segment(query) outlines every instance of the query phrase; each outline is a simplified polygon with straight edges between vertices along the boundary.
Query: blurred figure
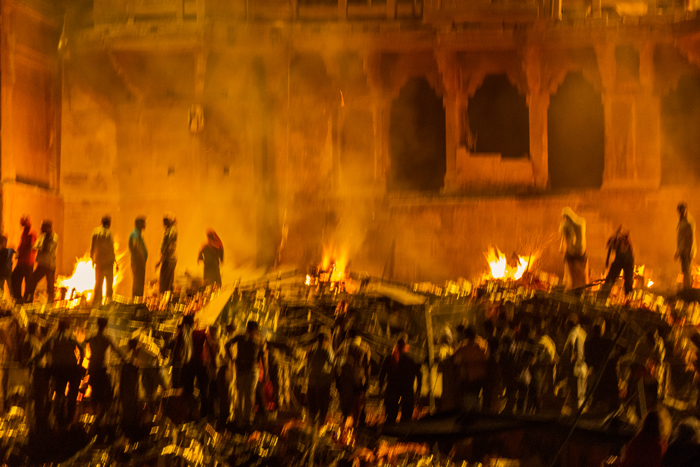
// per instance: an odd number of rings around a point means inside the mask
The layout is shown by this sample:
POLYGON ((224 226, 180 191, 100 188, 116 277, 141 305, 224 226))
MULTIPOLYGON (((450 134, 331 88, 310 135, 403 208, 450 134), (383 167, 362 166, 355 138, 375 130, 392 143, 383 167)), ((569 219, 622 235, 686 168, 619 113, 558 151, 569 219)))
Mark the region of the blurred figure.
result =
POLYGON ((611 252, 615 252, 615 258, 609 270, 605 280, 604 290, 609 294, 611 289, 620 275, 623 271, 625 294, 629 294, 633 289, 634 275, 634 256, 629 231, 620 226, 614 234, 607 241, 607 246, 606 269, 608 266, 611 252))
POLYGON ((81 365, 84 357, 84 351, 72 334, 70 319, 64 318, 59 321, 57 331, 47 339, 38 355, 34 357, 32 363, 43 357, 48 352, 51 363, 51 376, 55 390, 54 409, 57 422, 61 426, 66 426, 72 422, 75 413, 80 383, 84 375, 84 371, 81 365), (66 395, 66 385, 68 390, 66 395))
POLYGON ((263 380, 268 381, 268 367, 266 343, 260 335, 258 322, 251 320, 247 323, 245 333, 237 335, 228 341, 225 346, 227 355, 231 355, 231 348, 235 345, 237 351, 235 360, 237 400, 235 407, 235 420, 237 424, 244 426, 252 423, 254 415, 253 409, 255 402, 256 391, 261 369, 263 373, 263 380))
POLYGON ((108 214, 102 217, 101 226, 96 228, 93 232, 91 242, 90 254, 95 272, 95 280, 93 304, 97 306, 101 305, 102 301, 102 291, 104 282, 106 281, 106 298, 111 301, 113 294, 114 268, 116 260, 114 245, 114 240, 110 229, 111 225, 111 218, 108 214))
POLYGON ((156 265, 156 269, 160 266, 159 292, 162 294, 173 289, 175 269, 177 262, 176 252, 177 246, 177 238, 176 219, 172 213, 165 213, 163 220, 163 224, 165 230, 160 249, 161 257, 159 261, 156 265))
POLYGON ((356 329, 352 328, 348 333, 348 336, 339 348, 336 363, 336 387, 339 393, 341 413, 346 421, 351 417, 355 426, 360 423, 364 409, 366 392, 369 386, 371 358, 371 350, 368 344, 364 342, 356 329))
POLYGON ((33 248, 37 251, 36 260, 37 266, 33 273, 25 294, 25 302, 30 303, 33 301, 33 295, 40 280, 46 277, 47 287, 48 303, 52 303, 54 299, 55 276, 58 235, 54 233, 51 220, 43 220, 41 227, 41 234, 33 248))
POLYGON ((533 404, 536 411, 539 411, 551 405, 554 394, 556 367, 559 361, 555 343, 548 334, 548 321, 544 318, 535 329, 535 351, 536 357, 532 369, 533 404))
POLYGON ((206 330, 194 330, 194 316, 190 314, 183 317, 183 325, 175 340, 174 354, 181 365, 179 386, 183 387, 183 392, 189 403, 194 403, 194 384, 196 379, 200 400, 200 417, 206 417, 209 407, 209 388, 210 384, 209 369, 210 360, 213 353, 206 330))
POLYGON ((331 346, 331 341, 330 334, 327 330, 323 329, 317 335, 316 343, 307 354, 308 385, 307 398, 308 402, 309 418, 312 424, 316 426, 324 426, 330 403, 331 391, 331 387, 333 380, 333 370, 335 359, 331 346))
POLYGON ((578 315, 572 312, 566 320, 565 327, 568 331, 568 336, 561 354, 561 358, 557 370, 557 376, 558 380, 564 380, 565 386, 566 401, 572 404, 575 410, 581 407, 585 399, 587 387, 587 375, 588 371, 585 359, 585 342, 587 337, 586 333, 580 325, 578 315))
POLYGON ((230 414, 230 406, 228 364, 228 360, 226 357, 225 345, 227 341, 226 337, 221 334, 219 327, 214 325, 209 327, 209 337, 210 347, 212 351, 211 366, 213 375, 210 387, 210 399, 209 416, 216 417, 219 429, 223 429, 228 421, 230 414))
POLYGON ((22 289, 22 284, 24 281, 25 290, 24 294, 29 287, 35 263, 36 251, 33 247, 36 241, 37 236, 31 229, 31 219, 27 216, 23 216, 20 220, 20 224, 23 228, 19 245, 17 252, 18 257, 16 265, 11 275, 12 291, 13 296, 16 301, 21 302, 24 296, 22 289))
POLYGON ((131 266, 133 278, 132 293, 132 297, 143 297, 144 293, 146 266, 148 254, 147 249, 143 237, 143 232, 146 226, 146 218, 141 216, 136 218, 135 223, 135 227, 129 237, 129 247, 131 259, 131 266))
POLYGON ((31 383, 30 395, 33 406, 33 417, 34 427, 38 429, 45 428, 48 422, 48 398, 50 375, 46 365, 46 357, 37 358, 41 351, 43 343, 42 343, 40 330, 37 322, 29 322, 27 329, 27 334, 21 348, 20 354, 21 364, 32 367, 30 379, 31 383))
POLYGON ((401 422, 407 422, 412 421, 415 403, 414 384, 418 384, 416 394, 421 394, 422 377, 420 365, 413 360, 408 354, 409 347, 404 338, 400 338, 395 345, 391 354, 386 357, 381 368, 379 378, 380 388, 384 388, 384 402, 386 414, 385 424, 394 424, 401 408, 401 422))
POLYGON ((625 451, 620 463, 620 467, 662 467, 662 458, 666 449, 668 441, 668 434, 666 434, 664 417, 658 410, 651 410, 646 416, 639 431, 626 446, 625 451))
POLYGON ((561 236, 560 251, 565 253, 565 266, 564 283, 567 289, 575 289, 583 286, 588 283, 588 260, 586 252, 586 221, 581 217, 577 216, 571 208, 565 207, 562 212, 562 220, 559 231, 561 236))
POLYGON ((92 394, 91 399, 96 408, 96 421, 99 423, 104 415, 109 409, 113 396, 113 390, 112 383, 108 374, 107 370, 110 348, 115 350, 123 361, 126 360, 126 356, 110 337, 105 334, 108 323, 108 318, 102 317, 97 320, 98 329, 96 334, 86 340, 86 344, 90 350, 90 357, 88 365, 89 383, 92 388, 92 394))
POLYGON ((214 230, 207 230, 207 242, 200 251, 198 257, 198 263, 203 261, 204 265, 204 271, 203 278, 205 286, 216 284, 221 287, 222 282, 221 278, 220 265, 224 259, 224 250, 222 242, 214 230))
POLYGON ((479 395, 484 387, 486 380, 488 365, 488 350, 486 342, 477 338, 477 334, 470 325, 462 329, 462 335, 463 339, 452 355, 452 360, 454 365, 457 378, 457 386, 462 397, 461 406, 464 410, 469 411, 480 410, 481 406, 479 399, 479 395))
POLYGON ((695 467, 700 465, 700 421, 695 417, 690 417, 685 419, 676 427, 673 438, 665 454, 664 454, 662 463, 664 467, 695 467))
POLYGON ((680 202, 677 207, 677 211, 679 215, 679 221, 677 225, 677 250, 673 259, 680 260, 683 277, 683 289, 688 290, 692 288, 692 278, 691 267, 692 261, 696 254, 695 229, 695 223, 694 219, 688 212, 687 204, 684 202, 680 202))
POLYGON ((7 236, 3 235, 0 238, 0 296, 4 296, 4 288, 7 283, 8 289, 12 294, 12 283, 11 279, 13 262, 15 253, 14 249, 7 248, 7 236))
POLYGON ((614 342, 605 335, 606 323, 602 317, 598 317, 594 322, 590 335, 588 335, 584 346, 586 358, 586 363, 589 369, 589 385, 593 386, 602 372, 600 383, 592 396, 590 412, 598 412, 606 414, 616 410, 619 405, 619 391, 615 360, 612 354, 614 342), (609 353, 611 357, 606 364, 609 353))

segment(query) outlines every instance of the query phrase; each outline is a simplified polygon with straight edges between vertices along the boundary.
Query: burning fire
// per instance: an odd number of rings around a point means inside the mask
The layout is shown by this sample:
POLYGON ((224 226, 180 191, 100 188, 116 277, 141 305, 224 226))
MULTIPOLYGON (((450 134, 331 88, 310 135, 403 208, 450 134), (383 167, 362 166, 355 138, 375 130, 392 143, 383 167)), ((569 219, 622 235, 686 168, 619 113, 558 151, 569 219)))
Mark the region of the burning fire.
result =
POLYGON ((489 265, 492 279, 510 279, 519 280, 528 268, 537 258, 539 254, 533 254, 529 256, 518 256, 517 260, 517 264, 513 265, 509 264, 504 254, 497 248, 494 250, 491 246, 485 254, 486 259, 489 265))
MULTIPOLYGON (((95 272, 90 256, 86 255, 77 259, 74 269, 73 274, 69 277, 59 275, 56 281, 58 287, 64 287, 68 289, 67 298, 70 298, 72 294, 79 295, 85 294, 88 301, 92 296, 95 285, 95 272)), ((120 274, 118 270, 113 279, 113 289, 120 281, 120 274)), ((106 296, 106 284, 103 284, 102 295, 106 296)))
POLYGON ((330 246, 324 248, 323 260, 321 266, 321 270, 329 274, 328 282, 339 282, 343 280, 348 260, 347 259, 347 253, 344 251, 337 251, 334 247, 330 246))

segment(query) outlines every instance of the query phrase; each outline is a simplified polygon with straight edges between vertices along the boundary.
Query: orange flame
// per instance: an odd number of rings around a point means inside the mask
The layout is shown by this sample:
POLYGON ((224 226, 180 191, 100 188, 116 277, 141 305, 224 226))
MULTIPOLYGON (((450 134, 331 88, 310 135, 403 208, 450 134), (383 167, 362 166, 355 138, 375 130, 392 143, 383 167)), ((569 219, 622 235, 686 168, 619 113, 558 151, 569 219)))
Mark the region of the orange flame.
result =
MULTIPOLYGON (((86 294, 86 298, 90 300, 94 291, 95 283, 95 273, 93 265, 89 255, 78 258, 74 268, 73 273, 70 277, 64 276, 58 276, 56 282, 58 287, 64 287, 68 289, 68 298, 74 289, 77 295, 86 294)), ((115 289, 117 285, 121 280, 121 269, 114 274, 113 285, 115 289)), ((103 298, 106 294, 106 284, 103 284, 102 290, 103 298)))
POLYGON ((348 260, 347 259, 347 254, 344 250, 338 251, 334 246, 324 247, 323 261, 321 266, 323 270, 330 274, 327 280, 330 282, 338 282, 343 280, 348 260))
POLYGON ((532 265, 540 255, 536 253, 529 256, 518 256, 518 260, 516 265, 509 265, 505 256, 497 247, 495 250, 490 246, 489 249, 484 255, 489 265, 492 279, 510 279, 519 280, 528 268, 528 265, 532 265))

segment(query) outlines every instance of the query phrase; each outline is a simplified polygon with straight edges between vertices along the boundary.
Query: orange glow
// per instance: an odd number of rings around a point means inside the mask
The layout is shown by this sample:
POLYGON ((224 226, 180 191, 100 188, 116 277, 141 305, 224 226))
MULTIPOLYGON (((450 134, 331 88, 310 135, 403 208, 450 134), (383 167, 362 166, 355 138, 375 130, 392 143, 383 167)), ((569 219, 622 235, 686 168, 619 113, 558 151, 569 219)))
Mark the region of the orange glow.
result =
MULTIPOLYGON (((74 268, 73 274, 69 277, 64 276, 60 276, 56 279, 57 287, 65 287, 68 291, 67 296, 68 300, 75 289, 75 295, 86 295, 87 300, 91 299, 95 285, 95 271, 90 257, 86 254, 85 256, 78 258, 74 268)), ((117 270, 114 275, 113 284, 114 289, 122 278, 121 270, 117 270)), ((103 298, 106 294, 106 284, 103 284, 103 291, 102 289, 103 298)))
POLYGON ((514 266, 508 263, 504 254, 497 248, 494 250, 491 246, 484 255, 489 265, 492 279, 510 279, 519 280, 528 268, 528 265, 534 264, 540 253, 535 253, 529 256, 518 256, 518 262, 514 266))
POLYGON ((323 261, 321 266, 322 270, 329 274, 328 281, 331 282, 338 282, 343 280, 348 260, 347 257, 347 253, 343 250, 339 250, 332 246, 324 247, 323 261))
POLYGON ((312 280, 311 276, 307 274, 306 276, 305 285, 310 286, 312 282, 312 280))
POLYGON ((648 279, 647 284, 647 288, 653 287, 651 286, 655 283, 650 279, 648 279))

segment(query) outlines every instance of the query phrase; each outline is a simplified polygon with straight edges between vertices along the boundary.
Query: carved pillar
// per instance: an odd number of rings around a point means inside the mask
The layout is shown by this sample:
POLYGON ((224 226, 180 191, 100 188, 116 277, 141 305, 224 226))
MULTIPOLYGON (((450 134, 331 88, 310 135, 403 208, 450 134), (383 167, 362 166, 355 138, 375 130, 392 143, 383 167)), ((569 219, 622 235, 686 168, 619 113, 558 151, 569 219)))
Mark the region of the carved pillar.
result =
POLYGON ((637 100, 637 147, 638 174, 640 183, 652 187, 658 187, 661 182, 661 106, 659 96, 654 93, 654 56, 655 42, 647 41, 639 47, 640 59, 640 74, 641 93, 637 100))
POLYGON ((390 162, 388 136, 389 120, 391 100, 384 97, 381 73, 381 65, 382 57, 380 52, 370 52, 363 56, 363 66, 367 79, 372 104, 374 136, 374 186, 380 192, 385 192, 387 187, 387 173, 390 168, 390 162))
POLYGON ((457 181, 457 149, 459 145, 460 137, 460 100, 459 95, 460 91, 459 70, 456 57, 456 53, 451 51, 437 51, 436 55, 439 71, 441 72, 445 93, 443 97, 443 103, 445 110, 446 136, 446 172, 444 182, 444 188, 445 192, 456 192, 459 188, 457 181))
POLYGON ((543 85, 541 62, 542 51, 540 44, 531 44, 525 48, 523 67, 524 65, 528 88, 527 102, 529 113, 529 130, 530 156, 533 168, 534 182, 536 188, 545 189, 548 182, 548 121, 547 117, 550 98, 548 86, 543 85))

